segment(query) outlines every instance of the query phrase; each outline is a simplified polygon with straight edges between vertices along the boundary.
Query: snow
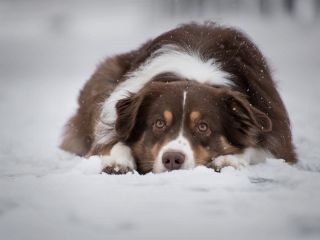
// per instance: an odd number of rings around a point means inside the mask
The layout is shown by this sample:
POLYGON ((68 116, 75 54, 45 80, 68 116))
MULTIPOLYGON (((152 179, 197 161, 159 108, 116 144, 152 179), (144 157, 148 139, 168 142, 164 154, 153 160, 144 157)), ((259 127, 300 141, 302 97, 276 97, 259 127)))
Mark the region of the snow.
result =
POLYGON ((208 10, 201 15, 179 16, 174 17, 155 13, 153 20, 146 20, 153 16, 142 9, 148 9, 148 4, 111 5, 110 16, 104 12, 105 6, 99 1, 89 7, 83 2, 76 6, 67 1, 62 7, 55 2, 47 7, 33 0, 31 4, 13 1, 0 2, 1 29, 0 34, 0 191, 0 239, 215 239, 320 239, 320 233, 320 124, 319 92, 320 40, 319 19, 306 23, 278 13, 271 17, 260 16, 255 13, 223 13, 215 15, 215 20, 243 29, 256 42, 268 59, 292 121, 294 140, 300 160, 296 166, 289 166, 280 160, 270 159, 265 163, 251 166, 242 170, 227 168, 218 173, 204 167, 167 173, 140 175, 136 173, 119 176, 99 174, 100 160, 95 156, 88 160, 66 153, 58 149, 63 124, 76 109, 76 100, 79 90, 92 73, 96 64, 107 55, 131 50, 148 39, 174 27, 178 23, 185 21, 209 19, 208 10), (120 7, 125 7, 121 15, 117 14, 120 7))

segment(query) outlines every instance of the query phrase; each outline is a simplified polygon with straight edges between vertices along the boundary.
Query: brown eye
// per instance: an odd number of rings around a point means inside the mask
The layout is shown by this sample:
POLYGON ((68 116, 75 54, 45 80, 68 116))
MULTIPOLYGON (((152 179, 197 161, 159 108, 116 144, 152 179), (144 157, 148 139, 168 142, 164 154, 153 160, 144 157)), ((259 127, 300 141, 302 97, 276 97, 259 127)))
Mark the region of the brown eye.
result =
POLYGON ((159 119, 157 121, 156 119, 155 126, 160 129, 161 129, 165 127, 165 122, 163 120, 159 119))
POLYGON ((201 132, 206 132, 208 130, 208 126, 207 123, 202 122, 198 124, 198 130, 201 132))

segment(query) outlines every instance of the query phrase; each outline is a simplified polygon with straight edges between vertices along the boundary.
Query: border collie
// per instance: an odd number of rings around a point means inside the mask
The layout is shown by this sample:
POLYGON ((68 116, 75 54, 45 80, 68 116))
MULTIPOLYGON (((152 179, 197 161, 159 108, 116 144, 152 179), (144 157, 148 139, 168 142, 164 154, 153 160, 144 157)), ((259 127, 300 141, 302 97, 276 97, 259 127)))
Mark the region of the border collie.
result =
POLYGON ((262 162, 267 158, 278 158, 290 163, 296 163, 296 156, 292 142, 289 118, 283 103, 277 91, 266 60, 257 47, 247 36, 235 29, 223 27, 211 22, 203 24, 192 23, 183 25, 147 42, 136 50, 108 58, 100 65, 81 91, 79 98, 79 107, 76 113, 67 123, 61 148, 78 155, 88 157, 95 155, 101 156, 101 171, 112 174, 120 174, 135 170, 142 174, 150 172, 157 173, 180 169, 189 169, 202 165, 213 168, 218 171, 223 167, 228 166, 239 168, 258 162, 262 162))

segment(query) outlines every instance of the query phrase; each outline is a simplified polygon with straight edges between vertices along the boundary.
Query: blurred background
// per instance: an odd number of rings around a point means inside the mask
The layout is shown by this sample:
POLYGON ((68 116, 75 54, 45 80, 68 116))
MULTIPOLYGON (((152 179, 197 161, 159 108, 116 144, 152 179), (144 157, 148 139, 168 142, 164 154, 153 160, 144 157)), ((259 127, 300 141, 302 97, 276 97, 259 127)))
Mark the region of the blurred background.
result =
POLYGON ((319 187, 320 157, 320 110, 319 103, 320 81, 320 0, 114 0, 0 0, 0 236, 0 240, 29 239, 146 239, 178 239, 227 239, 223 237, 242 239, 263 239, 318 240, 320 235, 319 187), (291 118, 294 141, 299 157, 299 163, 294 167, 289 167, 275 161, 253 167, 248 171, 227 171, 222 174, 212 174, 204 169, 183 172, 175 174, 108 176, 89 174, 93 167, 99 170, 99 161, 88 161, 59 150, 58 146, 61 138, 63 126, 76 109, 79 90, 94 71, 97 64, 108 56, 132 50, 148 40, 183 23, 194 21, 201 23, 206 20, 215 21, 222 25, 232 26, 245 32, 258 46, 269 62, 273 75, 291 118))
MULTIPOLYGON (((59 158, 57 153, 63 125, 76 109, 76 100, 79 90, 94 71, 97 64, 107 56, 132 50, 147 40, 175 27, 179 24, 194 21, 200 22, 211 20, 223 25, 233 26, 247 33, 267 57, 292 120, 295 141, 301 158, 306 161, 312 160, 320 154, 319 150, 309 147, 318 144, 320 124, 313 119, 320 119, 320 113, 314 102, 318 100, 320 67, 320 0, 164 0, 73 0, 0 0, 0 137, 0 158, 12 165, 15 161, 49 165, 42 160, 59 158)), ((13 172, 19 169, 12 166, 13 172)))
POLYGON ((272 22, 266 30, 272 34, 272 28, 276 28, 283 21, 289 22, 302 28, 311 28, 319 25, 320 13, 320 0, 106 0, 77 1, 67 0, 56 0, 52 1, 44 0, 0 0, 0 21, 1 25, 0 38, 0 63, 1 83, 8 81, 7 77, 15 79, 22 76, 57 74, 84 74, 88 76, 94 69, 95 64, 106 56, 112 54, 130 50, 137 47, 149 38, 153 37, 183 22, 211 20, 221 23, 244 28, 248 34, 255 37, 257 31, 251 28, 266 27, 258 24, 261 22, 272 22))
POLYGON ((320 239, 319 185, 320 159, 320 110, 319 103, 320 81, 320 0, 105 0, 0 0, 0 236, 0 240, 27 239, 120 239, 154 239, 173 239, 178 235, 183 239, 224 239, 228 238, 247 239, 320 239), (274 161, 253 167, 248 171, 227 171, 220 175, 201 169, 174 174, 109 176, 89 174, 95 162, 99 172, 99 161, 88 161, 64 152, 58 149, 64 123, 76 111, 79 90, 94 71, 97 64, 108 56, 133 50, 149 39, 173 28, 179 24, 193 21, 200 22, 210 20, 242 30, 256 43, 268 60, 280 93, 288 110, 291 119, 294 139, 300 162, 293 168, 274 161))

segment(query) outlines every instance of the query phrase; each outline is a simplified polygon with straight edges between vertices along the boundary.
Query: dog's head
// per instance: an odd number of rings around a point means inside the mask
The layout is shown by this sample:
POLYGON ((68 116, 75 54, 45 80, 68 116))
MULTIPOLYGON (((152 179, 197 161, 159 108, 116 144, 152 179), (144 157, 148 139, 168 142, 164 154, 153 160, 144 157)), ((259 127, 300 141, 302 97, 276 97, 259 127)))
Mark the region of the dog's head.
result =
POLYGON ((224 87, 213 86, 190 81, 167 75, 163 75, 156 78, 142 88, 139 92, 119 101, 116 106, 118 116, 115 126, 118 139, 130 146, 137 163, 139 173, 168 171, 178 169, 189 169, 199 165, 209 165, 216 156, 239 153, 246 147, 255 145, 263 136, 262 132, 271 131, 271 122, 268 116, 250 104, 248 100, 241 94, 224 87))

